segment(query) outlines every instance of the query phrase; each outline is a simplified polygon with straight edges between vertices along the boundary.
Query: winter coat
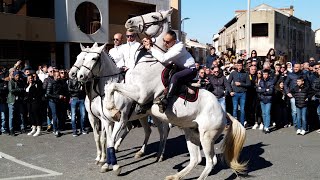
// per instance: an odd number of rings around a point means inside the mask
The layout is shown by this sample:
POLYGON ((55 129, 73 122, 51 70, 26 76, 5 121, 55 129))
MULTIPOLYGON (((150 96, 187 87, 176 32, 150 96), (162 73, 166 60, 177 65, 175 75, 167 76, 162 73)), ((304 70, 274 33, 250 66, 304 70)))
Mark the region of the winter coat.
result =
POLYGON ((290 92, 291 94, 292 92, 292 94, 295 99, 295 103, 296 107, 300 108, 307 107, 308 102, 308 98, 311 98, 309 97, 310 95, 310 90, 308 86, 306 85, 298 86, 297 84, 290 92))
POLYGON ((231 84, 231 92, 242 93, 247 91, 247 89, 250 85, 251 84, 250 81, 248 73, 247 74, 244 70, 240 71, 242 72, 234 71, 229 75, 228 83, 231 84), (239 82, 241 83, 240 86, 237 86, 236 87, 235 82, 239 82))
POLYGON ((83 83, 81 83, 81 82, 74 79, 70 79, 68 84, 68 88, 70 95, 70 97, 76 97, 80 99, 84 99, 86 95, 85 93, 85 89, 83 83))
POLYGON ((271 103, 272 101, 272 97, 274 90, 274 84, 273 79, 269 78, 267 80, 261 79, 263 80, 260 80, 259 84, 256 90, 257 90, 258 96, 261 102, 265 103, 271 103))
POLYGON ((305 83, 307 83, 306 76, 300 71, 296 73, 294 72, 288 74, 286 79, 284 83, 284 88, 287 95, 291 90, 292 89, 297 85, 297 79, 301 76, 303 76, 305 81, 305 83))
POLYGON ((217 76, 210 76, 209 79, 210 82, 208 90, 214 94, 218 99, 223 97, 227 94, 231 92, 231 88, 229 83, 227 81, 226 77, 222 75, 222 74, 221 70, 217 76))
POLYGON ((7 99, 7 103, 15 103, 17 101, 23 101, 24 99, 25 94, 25 90, 24 88, 25 86, 23 81, 21 80, 15 81, 17 80, 11 79, 8 83, 8 91, 9 91, 7 99))
POLYGON ((27 103, 32 103, 36 102, 40 103, 42 101, 44 94, 44 92, 42 88, 42 83, 39 79, 39 81, 31 85, 32 86, 27 85, 26 91, 26 95, 25 99, 27 103))
POLYGON ((64 96, 68 96, 68 88, 66 83, 62 80, 54 80, 53 82, 49 82, 49 84, 48 84, 45 96, 47 97, 47 99, 57 102, 59 101, 59 97, 60 95, 64 96))
POLYGON ((312 84, 312 88, 315 94, 316 99, 317 98, 320 98, 320 76, 318 76, 314 81, 312 84))

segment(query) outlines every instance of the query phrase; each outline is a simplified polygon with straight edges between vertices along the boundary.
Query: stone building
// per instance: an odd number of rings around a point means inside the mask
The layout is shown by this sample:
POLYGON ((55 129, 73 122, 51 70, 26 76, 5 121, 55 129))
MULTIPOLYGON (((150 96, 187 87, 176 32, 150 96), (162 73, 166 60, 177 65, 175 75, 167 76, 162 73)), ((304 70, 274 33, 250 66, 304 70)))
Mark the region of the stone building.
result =
MULTIPOLYGON (((304 20, 302 20, 294 16, 294 10, 292 5, 290 8, 277 9, 265 4, 261 4, 251 10, 250 23, 251 28, 250 37, 250 55, 251 50, 256 50, 259 56, 265 56, 270 48, 275 48, 278 54, 286 54, 289 60, 302 62, 315 55, 314 40, 314 32, 311 28, 311 22, 304 20)), ((231 48, 237 53, 244 53, 246 50, 246 17, 247 15, 246 10, 237 10, 234 18, 232 19, 219 31, 218 50, 221 51, 231 48)))

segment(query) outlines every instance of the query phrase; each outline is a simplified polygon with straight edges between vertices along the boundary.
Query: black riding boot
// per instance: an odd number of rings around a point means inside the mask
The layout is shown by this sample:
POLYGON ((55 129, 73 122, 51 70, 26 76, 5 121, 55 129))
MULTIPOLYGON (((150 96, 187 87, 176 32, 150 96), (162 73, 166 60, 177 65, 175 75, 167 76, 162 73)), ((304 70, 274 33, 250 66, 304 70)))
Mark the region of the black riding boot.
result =
POLYGON ((176 85, 174 83, 170 83, 168 92, 166 96, 162 99, 160 104, 159 107, 159 111, 162 113, 164 113, 166 109, 170 98, 172 98, 174 96, 176 89, 176 85))

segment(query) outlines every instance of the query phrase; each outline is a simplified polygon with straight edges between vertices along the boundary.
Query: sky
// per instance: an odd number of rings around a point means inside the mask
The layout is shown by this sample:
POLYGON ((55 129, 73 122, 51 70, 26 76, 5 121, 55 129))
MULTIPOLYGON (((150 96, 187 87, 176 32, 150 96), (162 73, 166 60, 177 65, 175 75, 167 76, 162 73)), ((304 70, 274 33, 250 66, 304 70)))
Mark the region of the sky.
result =
MULTIPOLYGON (((182 30, 186 32, 188 38, 192 39, 196 39, 202 43, 212 43, 212 38, 213 34, 217 34, 220 29, 229 21, 233 18, 235 14, 235 10, 243 10, 247 9, 247 0, 181 0, 181 8, 182 10, 181 19, 188 17, 190 19, 183 21, 182 30)), ((312 29, 315 30, 320 28, 320 15, 319 10, 320 4, 320 0, 251 0, 251 8, 253 8, 263 3, 264 3, 276 8, 287 8, 291 5, 293 5, 295 11, 293 15, 300 19, 310 21, 312 24, 312 29)))

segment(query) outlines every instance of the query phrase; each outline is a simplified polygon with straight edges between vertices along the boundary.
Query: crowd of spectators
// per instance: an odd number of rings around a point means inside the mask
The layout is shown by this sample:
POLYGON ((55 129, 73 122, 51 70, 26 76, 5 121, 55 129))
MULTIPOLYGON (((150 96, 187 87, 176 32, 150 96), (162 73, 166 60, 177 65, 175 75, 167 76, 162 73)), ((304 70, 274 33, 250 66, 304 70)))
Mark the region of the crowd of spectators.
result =
POLYGON ((17 135, 17 132, 23 133, 27 133, 29 136, 40 136, 43 127, 47 127, 48 132, 52 131, 56 137, 60 137, 62 135, 61 131, 66 130, 66 121, 71 119, 72 129, 72 135, 75 137, 81 134, 87 134, 86 123, 86 114, 84 106, 85 92, 84 84, 76 80, 68 80, 68 71, 64 69, 58 69, 55 67, 45 65, 39 66, 37 72, 27 63, 23 63, 19 60, 13 67, 8 70, 4 67, 0 67, 0 102, 1 124, 1 129, 0 134, 8 134, 12 136, 17 135), (78 122, 79 130, 78 130, 76 122, 78 122), (26 131, 30 129, 28 133, 26 131))
POLYGON ((308 131, 315 130, 320 134, 320 67, 319 69, 320 62, 318 62, 312 57, 306 60, 302 60, 294 64, 287 62, 285 54, 277 55, 276 50, 271 48, 265 56, 258 56, 257 51, 253 50, 248 58, 245 54, 236 55, 230 50, 222 53, 218 56, 214 47, 212 47, 208 56, 203 64, 197 63, 198 75, 196 80, 200 83, 202 89, 206 89, 214 94, 217 98, 223 109, 230 113, 240 121, 243 126, 262 130, 266 133, 270 133, 271 130, 293 126, 296 128, 296 134, 305 135, 308 131))

